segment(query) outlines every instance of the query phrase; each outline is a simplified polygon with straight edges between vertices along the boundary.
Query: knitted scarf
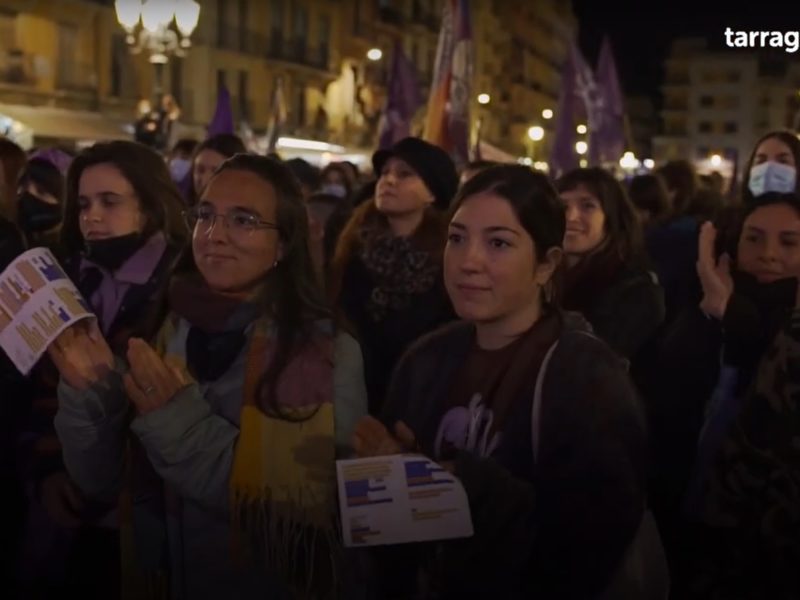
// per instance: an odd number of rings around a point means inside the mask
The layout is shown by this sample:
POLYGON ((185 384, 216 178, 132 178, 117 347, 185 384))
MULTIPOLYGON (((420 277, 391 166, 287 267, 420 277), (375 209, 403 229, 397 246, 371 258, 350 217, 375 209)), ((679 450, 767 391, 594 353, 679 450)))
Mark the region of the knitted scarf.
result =
MULTIPOLYGON (((232 538, 232 556, 239 561, 263 561, 265 569, 279 576, 299 599, 323 597, 331 594, 338 545, 336 531, 333 390, 333 346, 331 333, 319 330, 310 341, 295 351, 277 383, 276 394, 280 416, 268 414, 259 395, 261 378, 275 351, 274 329, 266 318, 259 318, 253 324, 248 343, 239 433, 230 479, 232 538)), ((165 321, 157 336, 155 346, 160 355, 186 365, 186 350, 173 343, 179 318, 173 313, 165 321)), ((151 585, 149 598, 163 597, 164 584, 151 585)), ((167 512, 171 503, 167 492, 167 512)))
MULTIPOLYGON (((416 237, 420 236, 402 237, 394 236, 388 228, 379 222, 366 223, 360 234, 360 246, 359 257, 369 272, 374 282, 372 291, 367 303, 367 309, 374 322, 382 321, 390 312, 405 309, 410 306, 415 296, 426 293, 434 286, 441 276, 441 252, 434 253, 424 247, 416 237)), ((430 229, 433 218, 429 217, 427 222, 423 223, 420 229, 430 229)))

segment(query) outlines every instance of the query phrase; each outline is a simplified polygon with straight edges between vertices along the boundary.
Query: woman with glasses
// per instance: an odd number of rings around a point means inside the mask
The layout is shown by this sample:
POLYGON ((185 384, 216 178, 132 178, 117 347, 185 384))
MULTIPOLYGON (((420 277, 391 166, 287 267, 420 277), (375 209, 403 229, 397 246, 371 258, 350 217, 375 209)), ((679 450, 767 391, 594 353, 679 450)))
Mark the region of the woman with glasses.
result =
POLYGON ((154 340, 131 339, 126 352, 116 357, 97 331, 73 328, 49 349, 62 375, 56 424, 70 473, 86 496, 111 500, 121 496, 123 523, 123 562, 128 590, 140 585, 168 586, 173 598, 327 597, 334 589, 335 462, 336 446, 349 440, 356 420, 367 412, 360 352, 352 338, 335 334, 309 256, 307 215, 297 182, 284 165, 264 157, 237 155, 222 165, 186 217, 193 232, 192 247, 169 286, 167 314, 154 340))
MULTIPOLYGON (((116 141, 94 145, 75 158, 68 171, 61 243, 65 268, 97 316, 99 329, 115 354, 124 355, 130 337, 149 337, 154 333, 166 284, 188 236, 181 217, 181 200, 162 158, 146 147, 132 142, 116 141)), ((33 470, 40 501, 49 519, 61 528, 57 537, 71 538, 67 554, 66 585, 83 590, 98 589, 104 598, 118 587, 118 530, 113 502, 99 503, 87 498, 68 476, 61 458, 61 449, 52 427, 58 374, 49 375, 47 366, 42 364, 36 378, 37 387, 34 403, 37 442, 33 470), (83 579, 90 568, 93 575, 90 584, 83 579), (96 573, 103 573, 101 582, 96 573)), ((48 546, 42 556, 34 549, 33 569, 39 581, 43 569, 36 565, 39 559, 46 565, 60 564, 64 559, 54 559, 48 546)), ((45 535, 34 535, 38 526, 34 512, 29 539, 45 539, 45 535)), ((58 575, 56 587, 64 583, 58 575)))

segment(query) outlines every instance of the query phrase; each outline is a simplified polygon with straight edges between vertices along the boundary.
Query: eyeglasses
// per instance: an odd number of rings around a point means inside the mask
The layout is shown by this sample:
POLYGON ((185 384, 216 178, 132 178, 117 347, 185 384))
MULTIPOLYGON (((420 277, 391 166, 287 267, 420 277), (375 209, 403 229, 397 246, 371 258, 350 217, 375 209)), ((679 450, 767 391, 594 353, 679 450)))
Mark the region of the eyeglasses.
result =
POLYGON ((228 230, 236 234, 249 235, 260 229, 267 229, 280 230, 276 224, 259 219, 256 215, 241 209, 234 209, 224 214, 218 214, 209 206, 197 206, 183 212, 187 226, 193 230, 199 227, 200 231, 207 234, 211 232, 219 217, 223 220, 228 230))

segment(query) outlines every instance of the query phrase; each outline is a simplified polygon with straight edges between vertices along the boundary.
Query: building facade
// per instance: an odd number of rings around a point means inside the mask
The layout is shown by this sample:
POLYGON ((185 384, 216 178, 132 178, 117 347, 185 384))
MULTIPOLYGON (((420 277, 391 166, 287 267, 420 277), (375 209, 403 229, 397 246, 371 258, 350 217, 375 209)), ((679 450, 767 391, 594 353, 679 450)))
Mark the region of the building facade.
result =
POLYGON ((525 3, 507 2, 503 0, 474 0, 473 5, 473 17, 476 60, 473 113, 482 118, 481 136, 484 140, 513 156, 529 156, 535 160, 546 160, 553 141, 555 118, 545 119, 542 114, 545 110, 556 111, 562 71, 571 42, 577 36, 577 21, 570 1, 548 0, 531 0, 525 3), (527 134, 530 127, 539 125, 545 129, 545 137, 534 144, 527 134), (477 94, 488 93, 491 101, 485 106, 477 104, 477 94))
POLYGON ((700 172, 718 171, 730 178, 741 172, 758 138, 772 129, 797 129, 799 69, 787 61, 739 51, 715 52, 707 50, 704 40, 687 40, 675 41, 666 64, 666 78, 663 87, 662 134, 654 139, 654 153, 657 162, 683 158, 694 163, 700 172))
MULTIPOLYGON (((199 0, 201 13, 186 56, 172 56, 163 68, 160 87, 174 97, 180 108, 179 131, 186 136, 201 137, 214 112, 221 84, 228 89, 235 119, 257 133, 268 129, 276 87, 282 89, 288 120, 283 129, 285 134, 367 151, 374 148, 386 93, 393 49, 398 42, 417 69, 422 95, 426 101, 432 79, 444 0, 199 0), (383 52, 380 60, 368 60, 368 51, 377 48, 383 52)), ((126 42, 126 33, 116 20, 113 0, 0 0, 0 117, 0 126, 20 122, 30 126, 37 144, 58 141, 66 145, 130 135, 138 104, 155 98, 156 72, 145 49, 136 55, 126 42)), ((482 120, 482 139, 510 155, 546 158, 552 140, 554 119, 543 119, 542 110, 556 108, 562 66, 577 27, 570 1, 536 0, 521 4, 496 0, 471 0, 475 63, 471 111, 473 121, 482 120), (526 132, 533 125, 545 127, 545 138, 532 147, 526 132), (490 95, 489 103, 481 106, 476 99, 482 92, 490 95)), ((412 133, 421 134, 426 110, 423 104, 413 122, 412 133)))

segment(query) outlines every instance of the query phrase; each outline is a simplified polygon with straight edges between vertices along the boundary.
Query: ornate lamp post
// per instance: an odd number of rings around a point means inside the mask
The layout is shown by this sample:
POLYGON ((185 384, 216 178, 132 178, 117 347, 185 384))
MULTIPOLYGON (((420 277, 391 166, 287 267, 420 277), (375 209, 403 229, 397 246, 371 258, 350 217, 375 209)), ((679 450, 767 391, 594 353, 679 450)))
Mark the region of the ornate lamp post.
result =
POLYGON ((200 5, 193 0, 115 0, 115 7, 117 20, 127 33, 126 40, 134 55, 147 51, 149 62, 155 66, 156 77, 155 89, 157 98, 162 92, 163 66, 168 63, 170 56, 184 57, 191 44, 190 37, 199 22, 200 5))

